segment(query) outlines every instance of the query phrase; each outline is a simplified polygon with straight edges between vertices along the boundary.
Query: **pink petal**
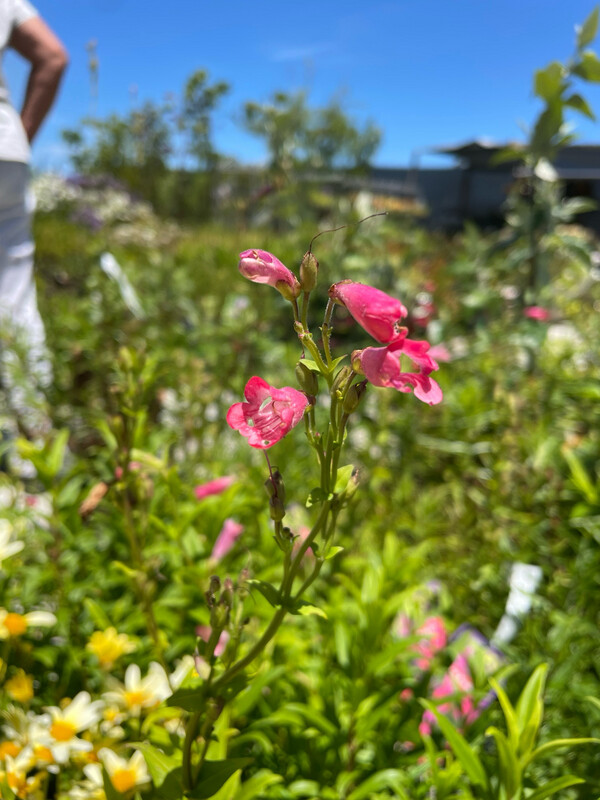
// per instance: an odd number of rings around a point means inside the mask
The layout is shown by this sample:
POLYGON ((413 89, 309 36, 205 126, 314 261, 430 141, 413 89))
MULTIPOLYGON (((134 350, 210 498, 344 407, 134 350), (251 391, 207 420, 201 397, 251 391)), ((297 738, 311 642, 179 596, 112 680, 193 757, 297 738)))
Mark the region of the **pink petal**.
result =
POLYGON ((194 492, 197 499, 200 500, 210 496, 220 494, 234 482, 235 478, 232 476, 224 476, 195 487, 194 492))
POLYGON ((231 550, 245 527, 229 517, 224 523, 221 531, 218 536, 211 553, 210 559, 214 561, 219 561, 231 550))

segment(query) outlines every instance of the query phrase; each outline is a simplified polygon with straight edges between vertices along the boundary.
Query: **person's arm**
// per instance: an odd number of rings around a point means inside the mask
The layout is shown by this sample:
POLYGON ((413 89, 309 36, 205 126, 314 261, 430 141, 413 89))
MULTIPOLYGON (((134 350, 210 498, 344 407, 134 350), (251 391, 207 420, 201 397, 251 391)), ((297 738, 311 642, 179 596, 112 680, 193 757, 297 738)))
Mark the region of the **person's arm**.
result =
POLYGON ((67 53, 61 42, 39 16, 35 16, 14 28, 8 45, 32 64, 27 85, 21 116, 25 131, 31 143, 53 103, 63 73, 68 63, 67 53))

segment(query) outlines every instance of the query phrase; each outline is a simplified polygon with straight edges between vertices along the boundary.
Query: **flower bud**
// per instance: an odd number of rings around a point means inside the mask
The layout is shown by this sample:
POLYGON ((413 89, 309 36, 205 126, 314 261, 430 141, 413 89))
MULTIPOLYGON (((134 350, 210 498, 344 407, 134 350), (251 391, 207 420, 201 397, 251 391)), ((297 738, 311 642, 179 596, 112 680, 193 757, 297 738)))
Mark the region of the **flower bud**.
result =
POLYGON ((220 597, 220 603, 230 609, 232 608, 233 602, 234 587, 232 579, 229 577, 227 577, 224 582, 223 586, 223 590, 220 597))
POLYGON ((283 502, 276 494, 270 498, 269 505, 269 509, 271 518, 276 522, 280 522, 284 518, 286 514, 285 507, 283 502))
POLYGON ((285 501, 285 487, 282 476, 279 470, 275 469, 265 482, 264 486, 270 498, 277 497, 283 504, 285 501))
POLYGON ((271 285, 283 295, 285 299, 290 301, 298 297, 301 292, 300 283, 293 273, 278 259, 272 253, 259 249, 250 249, 240 253, 239 271, 245 277, 253 282, 271 285))
POLYGON ((316 374, 306 366, 307 365, 300 360, 296 365, 295 372, 298 383, 301 389, 307 394, 312 396, 318 394, 318 382, 316 374))
POLYGON ((343 400, 343 410, 345 414, 351 414, 357 409, 361 399, 367 388, 364 381, 350 386, 343 400))
POLYGON ((335 393, 343 389, 351 374, 352 370, 350 366, 345 366, 340 369, 335 377, 333 382, 331 392, 333 396, 335 393))
POLYGON ((313 290, 317 284, 318 266, 318 261, 309 250, 303 257, 300 267, 300 279, 301 287, 303 292, 309 292, 313 290))

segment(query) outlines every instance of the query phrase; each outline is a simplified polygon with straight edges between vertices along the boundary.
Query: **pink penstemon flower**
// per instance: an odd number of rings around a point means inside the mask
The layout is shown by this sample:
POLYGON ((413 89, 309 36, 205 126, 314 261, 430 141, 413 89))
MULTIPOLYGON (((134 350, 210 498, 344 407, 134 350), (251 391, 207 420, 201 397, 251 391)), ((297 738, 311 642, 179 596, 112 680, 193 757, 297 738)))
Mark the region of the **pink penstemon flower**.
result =
POLYGON ((412 390, 417 398, 431 405, 439 403, 443 398, 443 393, 436 381, 429 377, 431 372, 438 369, 437 363, 428 353, 430 346, 427 341, 414 341, 403 337, 381 348, 371 347, 352 352, 352 364, 354 371, 364 375, 374 386, 394 388, 406 394, 412 390), (417 372, 403 372, 401 364, 401 355, 406 356, 420 368, 417 372))
POLYGON ((373 287, 347 280, 332 285, 329 290, 329 297, 346 308, 355 320, 374 338, 381 343, 389 343, 406 335, 405 330, 400 325, 400 321, 408 315, 407 309, 400 301, 373 287))
POLYGON ((210 557, 210 561, 220 561, 233 547, 237 540, 244 530, 244 526, 232 519, 226 519, 213 547, 210 557))
POLYGON ((446 645, 447 641, 447 635, 445 625, 442 617, 428 617, 417 630, 417 634, 423 638, 414 646, 414 650, 419 654, 416 663, 417 667, 422 670, 428 670, 436 653, 443 649, 446 645))
POLYGON ((259 249, 249 249, 240 253, 239 270, 241 274, 252 282, 270 285, 277 289, 287 300, 293 300, 301 294, 301 286, 295 275, 277 258, 267 251, 259 249))
POLYGON ((301 421, 308 403, 306 396, 301 392, 291 387, 275 388, 258 376, 254 376, 247 382, 244 392, 247 401, 237 403, 231 406, 226 417, 228 425, 248 439, 250 446, 260 449, 267 449, 277 443, 296 425, 301 421))
POLYGON ((194 492, 195 495, 198 500, 202 500, 210 496, 220 494, 228 488, 236 479, 232 476, 222 476, 195 487, 194 492))
POLYGON ((523 311, 524 316, 530 319, 542 322, 547 322, 550 318, 550 311, 544 307, 538 306, 528 306, 523 311))

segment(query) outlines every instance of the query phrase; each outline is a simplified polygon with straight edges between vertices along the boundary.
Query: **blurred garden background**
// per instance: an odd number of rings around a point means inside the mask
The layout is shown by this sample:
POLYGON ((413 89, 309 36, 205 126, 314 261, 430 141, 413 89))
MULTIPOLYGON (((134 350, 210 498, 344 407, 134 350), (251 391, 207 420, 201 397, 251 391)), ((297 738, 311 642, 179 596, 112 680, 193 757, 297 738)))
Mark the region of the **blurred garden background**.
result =
MULTIPOLYGON (((600 794, 600 267, 597 10, 587 3, 478 6, 379 2, 369 8, 309 3, 301 10, 245 7, 205 10, 202 4, 61 3, 40 2, 37 6, 69 48, 71 64, 58 105, 34 152, 35 233, 38 298, 54 368, 54 383, 38 402, 53 424, 45 438, 30 440, 2 402, 2 471, 0 475, 0 796, 4 798, 217 798, 223 800, 262 798, 464 798, 536 800, 551 796, 592 800, 600 794), (401 337, 429 343, 443 400, 430 405, 409 392, 371 385, 349 354, 374 344, 368 327, 349 302, 328 303, 330 286, 346 279, 375 288, 406 306, 401 337), (225 421, 253 376, 304 392, 305 420, 267 451, 270 463, 225 421), (239 254, 250 249, 272 253, 301 281, 293 298, 238 271, 239 254)), ((14 349, 16 379, 27 370, 19 339, 5 332, 3 346, 14 349)), ((16 95, 24 73, 15 57, 6 67, 16 95)))

